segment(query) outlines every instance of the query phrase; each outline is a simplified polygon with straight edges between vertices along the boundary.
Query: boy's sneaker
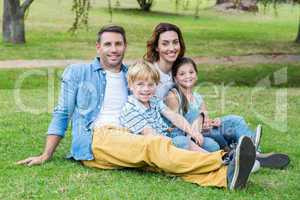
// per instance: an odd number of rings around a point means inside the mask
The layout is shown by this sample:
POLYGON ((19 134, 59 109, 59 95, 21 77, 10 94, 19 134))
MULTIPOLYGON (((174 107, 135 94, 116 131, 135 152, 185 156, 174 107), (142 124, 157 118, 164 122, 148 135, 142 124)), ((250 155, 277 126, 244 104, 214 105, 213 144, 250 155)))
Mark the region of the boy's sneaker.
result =
POLYGON ((254 141, 254 144, 256 148, 257 151, 258 149, 262 135, 262 126, 263 125, 259 124, 256 129, 256 133, 254 141))
POLYGON ((275 169, 282 169, 286 167, 289 164, 290 160, 288 155, 281 153, 265 153, 267 154, 262 153, 258 153, 256 156, 256 159, 260 162, 260 166, 263 167, 275 169))
POLYGON ((239 140, 232 160, 230 162, 228 166, 227 173, 227 185, 230 190, 239 189, 244 188, 247 182, 249 176, 251 172, 253 165, 255 161, 256 152, 255 147, 252 141, 249 137, 245 136, 242 136, 239 140))

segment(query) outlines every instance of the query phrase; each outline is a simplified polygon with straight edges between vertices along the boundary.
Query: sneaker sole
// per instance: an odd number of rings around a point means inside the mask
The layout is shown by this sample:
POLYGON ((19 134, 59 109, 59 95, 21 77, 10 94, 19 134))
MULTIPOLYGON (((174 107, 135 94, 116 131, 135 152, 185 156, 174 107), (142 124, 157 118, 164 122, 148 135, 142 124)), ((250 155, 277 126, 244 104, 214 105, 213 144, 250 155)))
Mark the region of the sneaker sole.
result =
POLYGON ((241 189, 245 187, 249 176, 251 172, 253 165, 255 161, 255 156, 256 154, 255 147, 252 141, 249 137, 243 136, 239 141, 237 148, 235 160, 235 170, 233 178, 230 185, 230 190, 239 189, 241 189))
POLYGON ((278 169, 282 169, 288 166, 290 160, 288 156, 288 155, 280 153, 272 153, 268 154, 260 154, 256 156, 256 159, 260 162, 260 166, 265 168, 278 169))
MULTIPOLYGON (((255 144, 254 142, 257 151, 257 149, 258 149, 262 135, 263 130, 261 125, 258 125, 260 130, 259 133, 258 138, 256 134, 255 140, 255 144)), ((257 129, 256 132, 257 133, 257 129)))

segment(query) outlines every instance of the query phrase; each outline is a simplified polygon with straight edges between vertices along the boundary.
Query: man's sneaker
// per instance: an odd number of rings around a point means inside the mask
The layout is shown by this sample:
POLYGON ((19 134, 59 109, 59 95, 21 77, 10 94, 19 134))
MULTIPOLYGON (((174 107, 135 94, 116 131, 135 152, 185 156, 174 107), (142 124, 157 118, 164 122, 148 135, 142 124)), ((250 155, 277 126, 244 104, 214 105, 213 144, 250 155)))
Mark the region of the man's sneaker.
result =
POLYGON ((280 153, 269 153, 265 154, 261 153, 259 153, 256 155, 256 159, 260 162, 260 166, 262 167, 276 169, 282 169, 286 167, 289 164, 290 160, 288 155, 280 153))
POLYGON ((255 161, 256 151, 255 152, 255 147, 252 141, 249 137, 245 136, 242 136, 239 140, 232 160, 230 162, 228 166, 227 173, 227 185, 230 190, 239 189, 244 188, 245 187, 252 168, 255 161))
POLYGON ((256 129, 256 133, 254 141, 254 144, 256 148, 257 151, 258 149, 262 135, 262 126, 263 125, 259 124, 256 129))
POLYGON ((253 173, 257 172, 260 168, 260 162, 257 160, 255 160, 254 164, 251 170, 251 173, 253 173))

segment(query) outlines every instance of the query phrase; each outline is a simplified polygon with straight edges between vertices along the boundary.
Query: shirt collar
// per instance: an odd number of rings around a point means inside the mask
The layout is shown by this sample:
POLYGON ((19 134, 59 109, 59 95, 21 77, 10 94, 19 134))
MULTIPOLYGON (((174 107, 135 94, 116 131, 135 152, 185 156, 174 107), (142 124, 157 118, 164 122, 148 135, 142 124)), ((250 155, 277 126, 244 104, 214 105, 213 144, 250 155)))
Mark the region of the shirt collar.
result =
MULTIPOLYGON (((101 65, 100 58, 98 57, 96 57, 93 62, 92 64, 93 68, 94 71, 101 70, 103 70, 103 66, 101 65)), ((126 72, 127 72, 128 69, 127 66, 122 63, 121 66, 121 71, 126 72)))

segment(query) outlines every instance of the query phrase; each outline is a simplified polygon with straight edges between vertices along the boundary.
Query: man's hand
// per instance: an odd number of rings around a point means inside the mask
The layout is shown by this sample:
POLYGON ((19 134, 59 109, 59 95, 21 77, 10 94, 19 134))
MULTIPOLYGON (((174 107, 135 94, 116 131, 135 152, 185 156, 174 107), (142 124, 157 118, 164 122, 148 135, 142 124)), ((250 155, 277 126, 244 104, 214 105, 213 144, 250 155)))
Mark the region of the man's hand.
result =
POLYGON ((18 161, 16 164, 21 164, 29 166, 42 164, 46 161, 50 159, 54 153, 56 148, 58 145, 61 139, 61 137, 56 135, 48 135, 47 137, 46 144, 44 150, 44 152, 39 156, 29 157, 23 160, 18 161))
POLYGON ((45 157, 47 156, 41 155, 39 156, 29 157, 23 160, 18 161, 16 164, 21 165, 21 164, 29 166, 35 165, 39 165, 42 164, 50 158, 45 157))

